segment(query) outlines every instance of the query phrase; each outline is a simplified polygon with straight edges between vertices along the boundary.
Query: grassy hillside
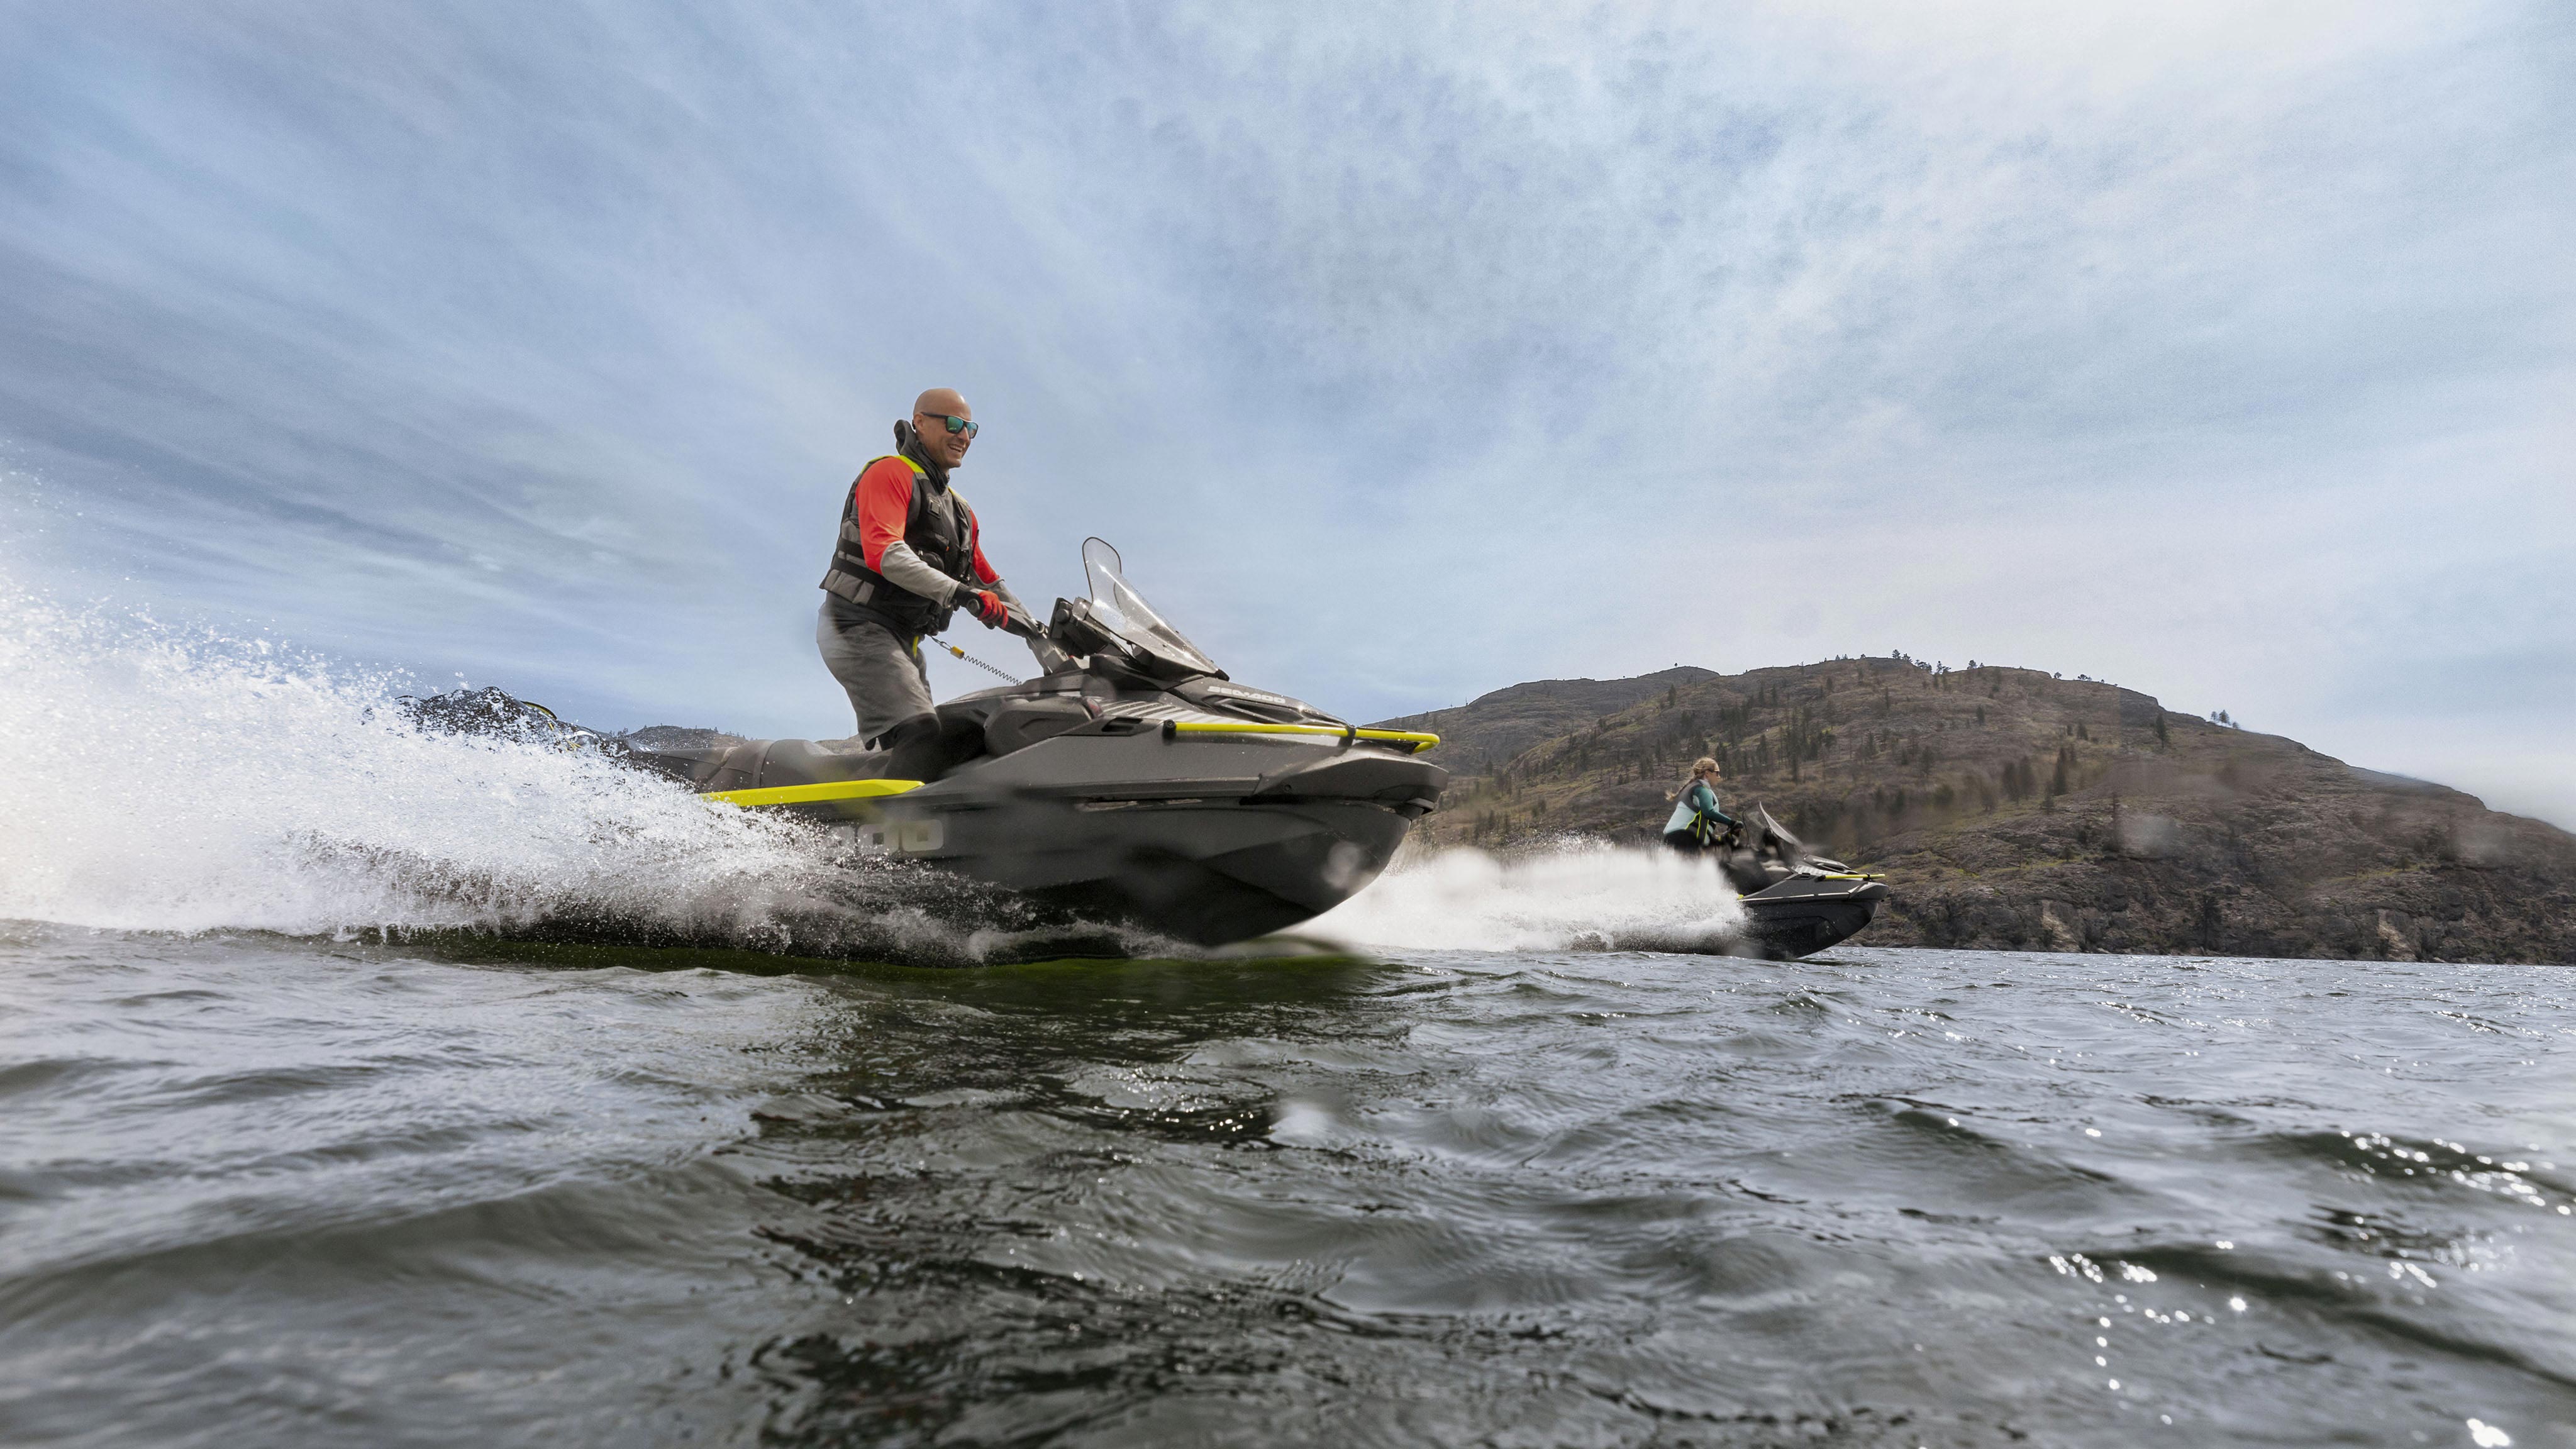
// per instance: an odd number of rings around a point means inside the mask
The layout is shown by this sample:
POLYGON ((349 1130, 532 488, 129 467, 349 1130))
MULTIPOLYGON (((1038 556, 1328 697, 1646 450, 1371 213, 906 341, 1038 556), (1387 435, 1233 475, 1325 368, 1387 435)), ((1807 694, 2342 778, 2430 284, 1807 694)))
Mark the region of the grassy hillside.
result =
POLYGON ((2293 742, 2166 711, 2153 698, 2107 684, 1997 666, 1943 673, 1900 659, 1855 659, 1723 675, 1672 671, 1632 681, 1545 682, 1516 686, 1430 718, 1446 738, 1480 743, 1441 753, 1456 776, 1442 808, 1417 827, 1435 841, 1498 848, 1569 833, 1636 842, 1651 840, 1686 763, 1705 752, 1725 764, 1728 807, 1758 802, 1816 846, 1888 878, 1897 896, 1865 939, 1884 944, 2358 958, 2422 958, 2576 962, 2576 837, 2535 821, 2499 814, 2459 791, 2352 768, 2293 742), (1565 724, 1505 754, 1534 723, 1565 724), (1639 686, 1622 705, 1598 706, 1622 685, 1639 686))
POLYGON ((1678 666, 1651 674, 1618 680, 1548 680, 1519 684, 1484 695, 1464 706, 1380 722, 1380 727, 1427 730, 1441 734, 1440 760, 1455 773, 1486 773, 1533 746, 1590 724, 1595 718, 1620 711, 1675 687, 1718 678, 1714 671, 1690 666, 1678 666))

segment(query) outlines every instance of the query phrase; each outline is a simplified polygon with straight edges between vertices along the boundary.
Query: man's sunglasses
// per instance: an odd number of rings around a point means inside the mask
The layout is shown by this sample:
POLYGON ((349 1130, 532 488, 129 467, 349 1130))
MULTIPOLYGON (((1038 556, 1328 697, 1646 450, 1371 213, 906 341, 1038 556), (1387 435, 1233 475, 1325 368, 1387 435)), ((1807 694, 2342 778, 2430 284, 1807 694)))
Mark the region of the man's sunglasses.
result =
POLYGON ((971 440, 979 432, 979 425, 967 419, 952 415, 931 415, 945 423, 948 433, 953 434, 962 433, 971 440))

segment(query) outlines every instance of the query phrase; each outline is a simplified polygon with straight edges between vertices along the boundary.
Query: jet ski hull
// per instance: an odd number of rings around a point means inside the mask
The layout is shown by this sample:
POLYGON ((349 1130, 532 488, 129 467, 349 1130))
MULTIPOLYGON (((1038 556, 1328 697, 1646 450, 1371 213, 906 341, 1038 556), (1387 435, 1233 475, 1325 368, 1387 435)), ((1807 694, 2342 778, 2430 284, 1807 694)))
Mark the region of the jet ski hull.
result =
POLYGON ((1808 956, 1843 942, 1870 925, 1890 890, 1881 882, 1794 875, 1742 899, 1747 921, 1741 939, 1745 953, 1776 961, 1808 956))
POLYGON ((1214 946, 1275 931, 1328 911, 1374 879, 1390 860, 1412 820, 1435 805, 1446 773, 1433 765, 1373 748, 1334 748, 1304 740, 1256 736, 1197 737, 1110 722, 1048 738, 886 802, 889 849, 1097 919, 1114 919, 1193 943, 1214 946))
POLYGON ((834 789, 822 777, 861 772, 881 762, 874 752, 841 753, 799 741, 749 742, 699 765, 698 776, 734 787, 724 798, 801 815, 852 837, 862 850, 955 872, 1097 922, 1115 922, 1202 946, 1224 944, 1284 929, 1338 906, 1381 873, 1415 819, 1435 806, 1447 773, 1436 766, 1368 744, 1295 737, 1167 732, 1157 720, 1112 716, 975 761, 918 788, 858 777, 832 799, 795 798, 834 789))
POLYGON ((1316 800, 1275 806, 1223 801, 1139 802, 1104 811, 1066 802, 1024 799, 962 808, 939 808, 935 801, 906 802, 888 810, 897 819, 889 833, 900 843, 905 822, 936 821, 936 848, 898 852, 1092 919, 1119 921, 1180 940, 1213 946, 1278 931, 1330 910, 1381 873, 1410 823, 1392 809, 1366 802, 1316 800))
POLYGON ((1612 949, 1785 960, 1811 955, 1845 941, 1870 924, 1889 893, 1885 885, 1855 877, 1801 874, 1781 878, 1740 897, 1742 919, 1726 928, 1652 928, 1612 933, 1609 940, 1612 949))

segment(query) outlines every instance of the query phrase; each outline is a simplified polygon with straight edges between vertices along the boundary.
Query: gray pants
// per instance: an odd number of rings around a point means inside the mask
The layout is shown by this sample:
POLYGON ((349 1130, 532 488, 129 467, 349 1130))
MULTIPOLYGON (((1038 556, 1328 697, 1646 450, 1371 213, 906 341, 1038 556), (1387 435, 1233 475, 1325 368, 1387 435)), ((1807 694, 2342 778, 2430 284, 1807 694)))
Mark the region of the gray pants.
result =
POLYGON ((828 601, 818 615, 817 643, 827 668, 846 691, 858 726, 853 737, 864 744, 881 737, 901 723, 932 712, 935 707, 917 640, 907 639, 875 621, 837 617, 828 601))

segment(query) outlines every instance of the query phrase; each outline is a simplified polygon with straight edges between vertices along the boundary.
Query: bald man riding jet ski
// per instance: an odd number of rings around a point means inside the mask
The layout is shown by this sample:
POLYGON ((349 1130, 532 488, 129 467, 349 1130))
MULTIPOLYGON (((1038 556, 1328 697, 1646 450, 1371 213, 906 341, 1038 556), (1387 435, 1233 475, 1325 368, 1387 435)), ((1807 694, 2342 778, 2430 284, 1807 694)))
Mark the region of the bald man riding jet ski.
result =
POLYGON ((949 484, 979 429, 965 400, 954 389, 934 388, 919 395, 911 418, 893 425, 898 451, 867 463, 845 498, 836 545, 820 587, 826 594, 818 616, 817 639, 822 658, 849 698, 856 720, 855 741, 890 751, 886 777, 934 781, 955 762, 959 750, 942 740, 920 647, 922 637, 943 632, 956 610, 968 611, 989 628, 1007 629, 1026 637, 1043 673, 1065 667, 1067 657, 1046 639, 983 553, 976 514, 949 484))

